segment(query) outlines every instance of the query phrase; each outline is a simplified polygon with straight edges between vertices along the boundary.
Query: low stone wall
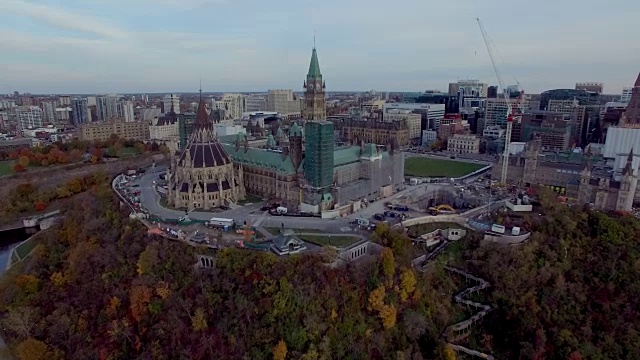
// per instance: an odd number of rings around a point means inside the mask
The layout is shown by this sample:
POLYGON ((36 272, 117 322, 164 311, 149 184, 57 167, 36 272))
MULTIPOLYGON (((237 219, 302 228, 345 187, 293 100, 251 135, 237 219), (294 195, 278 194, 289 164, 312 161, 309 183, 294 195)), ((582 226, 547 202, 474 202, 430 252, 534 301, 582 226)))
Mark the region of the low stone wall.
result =
POLYGON ((513 235, 501 235, 485 234, 484 239, 485 241, 489 241, 498 243, 504 245, 515 245, 520 244, 526 241, 531 235, 531 233, 527 233, 520 235, 515 236, 513 235))

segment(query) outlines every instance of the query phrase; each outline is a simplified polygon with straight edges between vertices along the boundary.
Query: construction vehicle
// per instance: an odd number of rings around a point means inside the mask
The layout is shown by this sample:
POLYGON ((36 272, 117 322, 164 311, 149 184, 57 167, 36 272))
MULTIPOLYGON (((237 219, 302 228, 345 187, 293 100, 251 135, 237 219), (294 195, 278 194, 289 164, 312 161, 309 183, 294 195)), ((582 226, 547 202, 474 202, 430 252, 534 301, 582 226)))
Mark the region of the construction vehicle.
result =
POLYGON ((433 207, 429 207, 429 211, 431 215, 451 214, 455 214, 456 212, 457 211, 450 206, 445 204, 441 205, 440 205, 433 207))
MULTIPOLYGON (((516 121, 520 121, 522 111, 520 111, 519 107, 525 91, 520 91, 518 98, 512 106, 511 100, 503 81, 500 73, 498 70, 491 45, 491 42, 487 33, 479 18, 476 18, 479 26, 486 46, 488 51, 492 66, 503 94, 507 108, 507 116, 506 120, 507 124, 504 149, 502 163, 501 177, 500 186, 504 186, 507 182, 508 163, 511 137, 514 119, 516 121)), ((514 79, 519 88, 520 86, 519 82, 514 78, 514 79)))

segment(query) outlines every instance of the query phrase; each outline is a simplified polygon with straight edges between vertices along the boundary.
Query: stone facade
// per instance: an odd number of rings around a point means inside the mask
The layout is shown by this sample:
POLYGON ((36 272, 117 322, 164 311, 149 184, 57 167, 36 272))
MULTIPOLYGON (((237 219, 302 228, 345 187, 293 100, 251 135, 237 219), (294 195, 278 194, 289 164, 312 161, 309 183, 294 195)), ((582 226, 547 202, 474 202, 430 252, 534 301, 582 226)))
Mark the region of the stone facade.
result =
MULTIPOLYGON (((592 204, 596 209, 631 211, 635 196, 639 190, 637 186, 638 170, 633 168, 632 164, 633 154, 629 154, 627 163, 619 182, 613 179, 610 171, 603 169, 604 163, 592 167, 590 157, 574 154, 568 154, 576 158, 564 158, 556 159, 553 155, 540 153, 541 145, 539 138, 528 143, 527 148, 523 153, 509 158, 508 177, 508 182, 514 183, 520 183, 525 186, 541 185, 550 187, 561 195, 576 199, 581 204, 592 204)), ((500 179, 501 166, 500 161, 492 168, 492 178, 500 179)))
POLYGON ((184 150, 176 155, 172 161, 171 167, 168 171, 169 186, 168 193, 168 202, 176 208, 186 208, 209 209, 236 202, 245 198, 244 174, 242 166, 234 164, 222 145, 218 141, 213 132, 213 126, 207 115, 204 103, 201 98, 199 105, 193 132, 184 150))

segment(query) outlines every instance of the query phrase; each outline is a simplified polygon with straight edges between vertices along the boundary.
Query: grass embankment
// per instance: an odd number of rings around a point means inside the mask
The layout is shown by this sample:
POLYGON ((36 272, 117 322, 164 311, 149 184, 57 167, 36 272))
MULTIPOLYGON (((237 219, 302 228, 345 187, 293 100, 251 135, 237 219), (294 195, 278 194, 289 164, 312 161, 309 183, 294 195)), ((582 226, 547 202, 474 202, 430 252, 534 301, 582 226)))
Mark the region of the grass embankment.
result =
POLYGON ((431 158, 419 157, 410 157, 405 160, 405 168, 404 170, 405 176, 428 177, 450 177, 455 178, 463 176, 480 169, 486 165, 465 162, 431 158))
POLYGON ((360 238, 352 236, 333 236, 311 235, 299 235, 300 239, 307 242, 322 246, 328 245, 338 247, 345 247, 353 244, 360 240, 360 238))

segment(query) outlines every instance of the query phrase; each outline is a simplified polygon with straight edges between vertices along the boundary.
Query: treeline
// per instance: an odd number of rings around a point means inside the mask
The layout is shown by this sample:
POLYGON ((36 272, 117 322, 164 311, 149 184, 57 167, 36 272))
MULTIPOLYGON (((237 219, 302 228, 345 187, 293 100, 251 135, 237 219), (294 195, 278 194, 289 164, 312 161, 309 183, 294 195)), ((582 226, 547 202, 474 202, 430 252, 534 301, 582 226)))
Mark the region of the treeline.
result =
POLYGON ((516 247, 500 247, 488 246, 477 248, 472 257, 473 269, 492 283, 490 299, 496 309, 484 322, 484 345, 502 358, 517 359, 640 359, 640 221, 630 216, 618 215, 554 205, 548 202, 546 221, 533 224, 533 235, 529 243, 516 247))
POLYGON ((24 213, 29 213, 35 211, 44 211, 50 203, 55 200, 64 199, 83 192, 96 185, 108 183, 108 178, 105 173, 97 172, 91 175, 81 176, 70 179, 65 183, 59 186, 52 188, 41 188, 31 183, 25 183, 17 185, 10 193, 8 197, 0 199, 0 218, 4 219, 8 219, 24 213))
MULTIPOLYGON (((100 186, 75 198, 66 212, 64 221, 57 230, 43 234, 42 241, 28 262, 3 278, 0 287, 0 309, 10 345, 21 359, 390 359, 452 358, 452 352, 438 338, 441 330, 455 319, 450 297, 458 287, 439 270, 429 274, 416 273, 405 265, 391 248, 357 265, 335 268, 328 266, 330 255, 296 255, 282 259, 272 254, 233 249, 225 249, 217 255, 215 269, 200 270, 196 268, 195 252, 205 251, 149 235, 139 223, 129 220, 107 186, 100 186)), ((382 231, 379 235, 400 249, 399 239, 382 231)))
POLYGON ((15 160, 12 170, 16 173, 25 172, 29 166, 39 166, 46 167, 51 165, 73 163, 84 161, 95 163, 102 161, 103 157, 120 157, 124 149, 133 149, 135 154, 142 154, 152 152, 160 152, 167 153, 168 149, 164 144, 160 144, 156 142, 147 143, 137 140, 123 139, 114 134, 108 140, 91 142, 79 140, 73 140, 65 143, 59 142, 50 145, 42 146, 38 146, 31 148, 8 152, 0 151, 0 160, 15 160))

